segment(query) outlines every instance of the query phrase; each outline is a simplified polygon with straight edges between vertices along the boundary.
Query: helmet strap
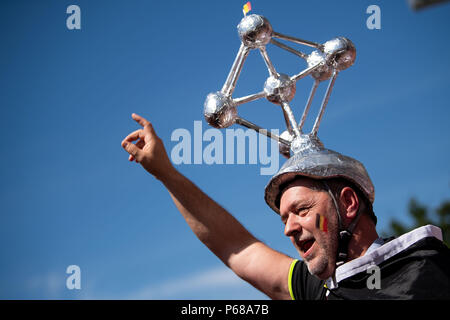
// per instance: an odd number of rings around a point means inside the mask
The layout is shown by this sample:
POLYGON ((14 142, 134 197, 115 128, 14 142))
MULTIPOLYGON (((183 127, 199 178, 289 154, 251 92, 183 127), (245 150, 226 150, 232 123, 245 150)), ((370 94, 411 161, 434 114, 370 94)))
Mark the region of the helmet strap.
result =
POLYGON ((338 220, 338 246, 336 260, 336 266, 339 266, 345 263, 348 257, 348 246, 353 234, 353 231, 357 224, 361 215, 359 206, 356 216, 346 229, 344 226, 337 201, 329 186, 326 181, 322 181, 322 182, 331 198, 333 202, 335 207, 338 220))

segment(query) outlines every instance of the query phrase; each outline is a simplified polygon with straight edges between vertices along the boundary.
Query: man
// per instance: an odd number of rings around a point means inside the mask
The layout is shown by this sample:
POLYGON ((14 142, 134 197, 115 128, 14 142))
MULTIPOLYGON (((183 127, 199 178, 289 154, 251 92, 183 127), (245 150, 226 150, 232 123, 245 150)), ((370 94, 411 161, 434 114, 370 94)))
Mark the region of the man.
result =
POLYGON ((353 159, 323 148, 313 139, 304 143, 310 147, 290 158, 267 185, 265 199, 269 206, 279 214, 285 226, 284 232, 292 241, 303 261, 296 260, 272 249, 254 237, 229 213, 205 194, 172 166, 161 140, 156 134, 150 122, 134 113, 131 117, 143 127, 133 132, 123 140, 122 146, 129 154, 129 161, 136 161, 165 185, 178 209, 194 233, 210 250, 240 277, 273 299, 450 299, 450 250, 442 243, 440 229, 430 225, 416 229, 396 239, 380 239, 375 228, 376 218, 372 210, 374 191, 372 184, 362 164, 353 159))

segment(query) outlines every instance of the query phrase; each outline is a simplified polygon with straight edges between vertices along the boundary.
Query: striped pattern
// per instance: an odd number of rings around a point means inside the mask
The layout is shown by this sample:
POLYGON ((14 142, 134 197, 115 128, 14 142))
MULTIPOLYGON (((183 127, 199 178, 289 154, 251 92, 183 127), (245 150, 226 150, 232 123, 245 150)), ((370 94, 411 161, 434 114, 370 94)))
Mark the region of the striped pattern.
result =
POLYGON ((316 228, 320 229, 322 231, 327 232, 327 219, 323 216, 319 214, 316 214, 316 228))
POLYGON ((243 6, 243 12, 245 16, 251 9, 251 4, 252 3, 248 2, 243 6))

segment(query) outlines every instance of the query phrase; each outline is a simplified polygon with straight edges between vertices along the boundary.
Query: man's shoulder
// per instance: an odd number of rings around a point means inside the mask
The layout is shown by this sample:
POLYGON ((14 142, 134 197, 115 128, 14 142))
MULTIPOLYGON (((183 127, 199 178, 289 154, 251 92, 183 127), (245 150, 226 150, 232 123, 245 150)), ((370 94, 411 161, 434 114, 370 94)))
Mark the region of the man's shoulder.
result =
POLYGON ((387 266, 394 263, 408 263, 408 261, 414 261, 419 260, 428 261, 428 263, 435 263, 441 265, 448 265, 450 262, 450 250, 446 244, 442 240, 442 233, 439 227, 428 225, 413 230, 397 238, 392 239, 392 246, 389 241, 386 242, 388 249, 388 257, 379 263, 382 266, 387 266))
POLYGON ((450 287, 449 283, 450 275, 450 250, 442 241, 442 234, 440 229, 430 224, 416 229, 390 241, 366 255, 345 264, 336 270, 336 280, 333 288, 350 298, 385 299, 418 299, 449 298, 450 287), (378 286, 370 286, 369 282, 378 278, 380 282, 378 286))

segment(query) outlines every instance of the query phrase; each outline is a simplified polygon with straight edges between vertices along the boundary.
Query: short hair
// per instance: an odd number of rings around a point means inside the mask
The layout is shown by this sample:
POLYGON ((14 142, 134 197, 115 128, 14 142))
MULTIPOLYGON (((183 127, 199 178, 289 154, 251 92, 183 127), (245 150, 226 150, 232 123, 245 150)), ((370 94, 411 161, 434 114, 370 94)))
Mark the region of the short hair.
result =
POLYGON ((377 218, 373 210, 372 203, 368 199, 366 195, 352 182, 344 178, 339 177, 335 178, 323 179, 316 179, 309 177, 301 175, 297 175, 295 178, 287 182, 280 186, 280 190, 278 204, 281 199, 281 195, 286 187, 290 184, 296 180, 300 178, 306 178, 313 183, 310 188, 317 191, 328 191, 325 184, 321 183, 322 181, 326 181, 331 191, 337 200, 340 198, 340 193, 344 187, 349 187, 354 190, 357 195, 359 202, 359 210, 362 210, 362 213, 366 213, 371 219, 376 226, 377 222, 377 218))

